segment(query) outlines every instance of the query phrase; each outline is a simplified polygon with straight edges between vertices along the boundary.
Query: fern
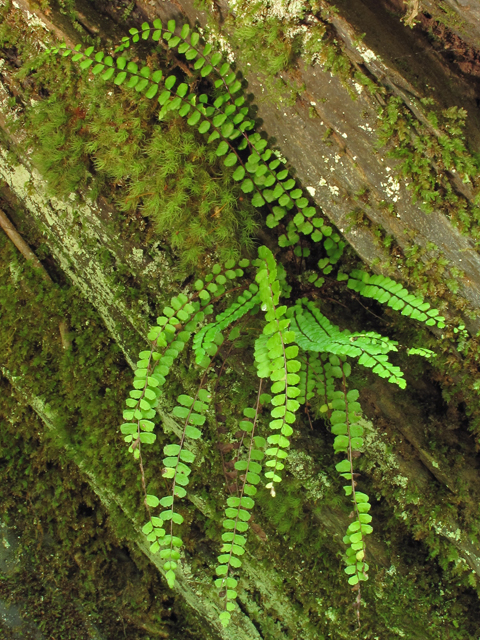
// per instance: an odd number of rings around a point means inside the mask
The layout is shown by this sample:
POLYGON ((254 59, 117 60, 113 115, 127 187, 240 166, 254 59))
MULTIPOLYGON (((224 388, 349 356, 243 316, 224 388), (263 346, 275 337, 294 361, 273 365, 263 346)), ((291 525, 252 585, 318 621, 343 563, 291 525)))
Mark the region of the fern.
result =
POLYGON ((336 464, 336 469, 345 480, 350 480, 350 484, 344 486, 345 494, 351 497, 354 510, 354 520, 349 526, 343 542, 349 546, 346 551, 346 561, 347 565, 345 572, 350 576, 348 582, 355 587, 360 581, 367 580, 368 565, 365 561, 366 549, 364 536, 372 533, 373 528, 369 523, 372 519, 368 513, 370 506, 367 495, 356 490, 356 485, 353 461, 353 455, 361 450, 364 444, 363 437, 363 427, 358 423, 361 407, 356 401, 360 395, 356 389, 347 390, 347 378, 350 374, 350 367, 344 362, 337 359, 333 364, 341 369, 341 390, 333 392, 331 406, 333 410, 330 416, 332 431, 336 436, 334 442, 335 453, 347 453, 347 458, 336 464))
MULTIPOLYGON (((188 444, 190 440, 201 440, 211 395, 205 388, 206 375, 224 344, 238 337, 237 323, 250 318, 254 337, 254 364, 260 384, 255 408, 247 407, 239 421, 241 444, 247 450, 234 461, 235 470, 241 474, 237 493, 226 499, 223 540, 214 582, 221 596, 220 622, 227 627, 235 610, 238 580, 231 573, 241 568, 251 510, 263 472, 272 497, 276 496, 275 485, 282 481, 297 414, 303 404, 307 413, 312 399, 319 398, 321 411, 334 435, 334 453, 342 456, 335 469, 347 483, 343 488, 353 507, 353 518, 344 536, 347 582, 357 590, 356 606, 358 623, 361 598, 360 583, 368 579, 366 536, 372 532, 369 497, 358 489, 354 461, 364 445, 359 392, 347 384, 354 364, 360 365, 403 389, 406 385, 403 372, 388 357, 399 350, 398 342, 377 333, 342 330, 323 315, 319 302, 303 298, 292 299, 292 284, 269 248, 260 246, 257 260, 215 264, 204 278, 196 280, 189 295, 182 293, 172 299, 148 334, 150 350, 141 351, 121 430, 132 454, 138 459, 148 520, 143 528, 152 552, 161 555, 168 584, 173 588, 183 542, 173 528, 184 523, 175 499, 185 499, 195 457, 188 444), (147 493, 141 447, 154 443, 156 407, 176 358, 184 351, 192 335, 193 363, 204 373, 196 396, 180 393, 172 415, 183 424, 179 440, 164 446, 163 477, 172 480, 171 493, 161 498, 147 493), (260 436, 259 411, 261 402, 271 405, 267 432, 260 436), (261 394, 262 380, 269 380, 271 394, 261 394), (223 304, 223 309, 207 323, 215 304, 223 304), (164 508, 155 516, 150 510, 164 508)), ((239 79, 226 61, 185 24, 179 31, 173 20, 164 27, 159 19, 150 26, 147 22, 124 38, 115 53, 124 54, 132 44, 150 38, 183 56, 200 78, 210 78, 218 95, 196 94, 190 86, 173 75, 164 78, 161 70, 152 71, 148 65, 140 66, 121 55, 115 58, 89 47, 84 51, 61 45, 46 52, 69 56, 84 70, 130 88, 150 100, 156 98, 160 106, 159 120, 177 114, 215 145, 215 153, 232 172, 231 177, 250 198, 254 206, 267 208, 266 224, 270 229, 281 227, 278 242, 280 248, 293 246, 293 254, 300 260, 309 258, 311 245, 322 242, 318 268, 325 275, 331 272, 341 257, 346 242, 329 226, 259 133, 255 132, 239 79), (307 245, 300 243, 300 234, 309 239, 307 245)), ((409 293, 402 285, 386 277, 357 270, 337 274, 337 282, 346 281, 349 288, 430 327, 445 328, 445 318, 420 297, 409 293)), ((296 279, 317 287, 320 297, 325 280, 317 270, 310 269, 296 279)), ((407 353, 428 358, 436 355, 427 349, 413 346, 407 353)))
POLYGON ((401 311, 402 315, 406 316, 424 323, 428 326, 436 326, 440 329, 445 328, 444 317, 439 315, 439 310, 431 308, 431 305, 420 297, 412 294, 399 283, 383 275, 372 275, 359 270, 353 270, 349 275, 347 286, 351 289, 366 297, 375 299, 382 304, 386 304, 390 307, 397 311, 401 311))
POLYGON ((262 337, 256 344, 255 357, 258 368, 258 377, 269 377, 272 383, 271 391, 273 395, 271 402, 274 406, 271 412, 272 420, 269 424, 270 429, 280 432, 268 437, 267 442, 273 446, 266 451, 266 455, 272 458, 265 463, 272 469, 264 474, 271 481, 265 486, 271 490, 271 495, 275 496, 274 483, 281 481, 280 471, 284 469, 284 461, 287 456, 285 450, 290 444, 289 438, 293 433, 292 425, 295 421, 295 413, 300 406, 296 398, 301 394, 298 385, 300 378, 298 372, 301 366, 299 361, 295 359, 298 354, 298 347, 292 344, 295 340, 295 332, 289 331, 290 319, 286 317, 287 306, 278 306, 280 294, 280 285, 277 275, 276 263, 270 249, 260 246, 259 253, 258 270, 256 279, 259 284, 259 292, 267 323, 264 327, 262 337))
POLYGON ((161 545, 168 548, 160 550, 160 556, 165 559, 164 568, 169 586, 173 587, 175 580, 175 571, 179 557, 178 548, 182 546, 181 538, 173 535, 173 524, 179 525, 183 524, 183 518, 179 513, 174 511, 175 497, 184 498, 187 493, 185 488, 189 483, 189 477, 191 470, 188 465, 194 462, 195 456, 185 445, 185 439, 198 440, 202 434, 198 426, 202 426, 205 422, 205 413, 211 398, 210 394, 201 387, 194 398, 187 395, 179 395, 178 404, 173 410, 173 416, 185 420, 179 444, 172 444, 165 446, 164 452, 167 457, 163 459, 164 468, 163 473, 164 478, 172 479, 172 486, 171 495, 156 500, 149 506, 158 506, 159 504, 167 509, 159 513, 159 518, 164 522, 170 522, 170 534, 164 536, 160 535, 150 548, 151 552, 155 553, 161 545))
POLYGON ((216 586, 220 591, 220 597, 224 596, 225 604, 225 609, 220 613, 219 618, 223 626, 228 626, 231 616, 231 612, 236 608, 232 600, 236 599, 237 594, 234 590, 238 584, 237 580, 229 576, 230 570, 241 568, 242 562, 240 558, 245 552, 246 537, 240 534, 247 532, 250 518, 249 510, 253 508, 255 504, 253 497, 257 492, 256 486, 260 481, 261 462, 265 456, 262 450, 266 444, 265 439, 255 434, 261 397, 261 383, 260 385, 257 399, 256 408, 246 408, 243 416, 254 420, 243 420, 240 425, 245 435, 250 434, 247 456, 246 460, 238 460, 235 464, 235 469, 244 473, 241 477, 242 483, 237 496, 232 496, 227 499, 227 505, 223 527, 228 530, 222 534, 223 543, 221 550, 222 554, 218 558, 219 565, 216 569, 216 573, 219 577, 215 582, 216 586))
POLYGON ((305 301, 303 307, 297 307, 293 325, 297 332, 297 343, 306 351, 321 352, 358 358, 358 363, 368 368, 372 368, 374 373, 390 382, 398 384, 401 388, 405 388, 406 383, 403 379, 403 374, 400 369, 389 362, 387 352, 392 351, 397 351, 397 343, 374 332, 362 333, 352 333, 347 330, 342 331, 328 320, 315 306, 313 302, 305 301))
POLYGON ((237 298, 236 302, 232 303, 225 312, 216 316, 215 322, 207 325, 198 332, 195 337, 193 343, 193 347, 196 363, 204 366, 210 363, 210 358, 216 354, 218 347, 223 341, 222 331, 232 324, 236 322, 249 312, 253 310, 258 303, 260 299, 256 292, 258 288, 255 284, 251 284, 249 288, 244 290, 242 294, 237 298))

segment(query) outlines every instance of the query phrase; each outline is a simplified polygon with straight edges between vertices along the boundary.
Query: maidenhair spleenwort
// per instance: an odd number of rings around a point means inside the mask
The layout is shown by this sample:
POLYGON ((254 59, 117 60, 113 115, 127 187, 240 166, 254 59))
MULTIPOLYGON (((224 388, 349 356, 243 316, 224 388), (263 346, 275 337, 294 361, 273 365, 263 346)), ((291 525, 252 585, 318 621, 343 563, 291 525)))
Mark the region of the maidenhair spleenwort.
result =
MULTIPOLYGON (((359 476, 354 461, 365 447, 358 391, 349 384, 352 365, 364 367, 402 389, 407 385, 402 371, 388 358, 400 348, 397 342, 374 332, 353 332, 338 329, 321 311, 322 285, 341 259, 345 244, 267 143, 255 129, 238 76, 227 62, 189 26, 155 20, 152 26, 146 23, 125 37, 112 55, 62 44, 47 50, 46 55, 70 56, 86 72, 131 89, 148 100, 158 100, 160 122, 173 112, 197 130, 215 150, 253 205, 266 209, 266 226, 278 229, 279 256, 289 250, 300 263, 310 258, 312 246, 321 253, 316 269, 309 267, 308 282, 316 288, 314 298, 292 298, 292 284, 302 278, 288 273, 269 248, 260 245, 257 259, 214 265, 209 273, 194 283, 191 292, 175 295, 148 333, 149 348, 140 352, 133 384, 126 402, 121 429, 130 452, 139 463, 147 517, 143 530, 153 553, 160 553, 167 582, 173 588, 183 552, 181 501, 188 497, 188 488, 212 402, 213 364, 227 342, 235 340, 243 329, 255 332, 253 367, 259 379, 258 397, 237 420, 242 444, 236 454, 235 471, 238 477, 235 492, 226 499, 221 548, 214 582, 219 591, 219 621, 227 627, 237 607, 237 572, 241 569, 257 488, 263 477, 273 499, 277 499, 275 487, 282 481, 299 409, 317 395, 322 401, 321 411, 335 436, 333 454, 340 457, 335 469, 346 482, 344 488, 353 516, 343 539, 345 570, 349 584, 357 591, 355 605, 360 625, 361 583, 368 579, 367 537, 372 531, 369 497, 357 488, 359 476), (191 341, 192 363, 203 373, 196 393, 180 393, 172 413, 181 426, 180 435, 164 447, 163 477, 171 489, 162 497, 147 493, 142 452, 155 442, 158 403, 174 362, 191 341), (149 39, 184 57, 196 76, 210 80, 214 94, 197 92, 183 79, 128 60, 131 44, 149 39), (270 417, 265 420, 265 408, 269 407, 270 417), (217 306, 223 309, 214 317, 217 306)), ((360 295, 386 305, 417 322, 443 329, 445 319, 427 302, 388 277, 355 270, 347 274, 338 271, 335 279, 360 295)), ((427 349, 413 346, 408 353, 430 358, 436 355, 427 349)))

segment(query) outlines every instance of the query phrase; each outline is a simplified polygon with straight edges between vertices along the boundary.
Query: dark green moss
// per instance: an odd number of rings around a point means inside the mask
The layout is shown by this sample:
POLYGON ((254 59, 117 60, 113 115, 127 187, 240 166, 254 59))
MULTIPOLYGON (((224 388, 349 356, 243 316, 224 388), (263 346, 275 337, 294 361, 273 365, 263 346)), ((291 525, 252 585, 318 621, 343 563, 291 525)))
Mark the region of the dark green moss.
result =
POLYGON ((0 596, 4 602, 17 604, 45 635, 63 640, 89 640, 93 624, 106 638, 127 637, 136 640, 147 640, 152 637, 164 637, 193 640, 204 637, 182 605, 163 584, 158 574, 129 542, 129 528, 114 509, 105 510, 74 463, 68 461, 58 442, 46 437, 44 426, 33 412, 24 405, 24 398, 12 391, 4 379, 0 383, 0 418, 2 425, 0 436, 0 482, 9 492, 2 491, 1 520, 18 542, 12 553, 16 558, 15 572, 0 576, 0 596))
POLYGON ((408 179, 414 202, 419 201, 426 212, 441 210, 462 233, 469 235, 477 242, 479 238, 478 223, 480 219, 480 210, 477 197, 471 201, 461 194, 453 183, 450 172, 456 172, 465 183, 475 184, 479 173, 479 161, 468 149, 463 131, 467 114, 463 108, 452 107, 440 113, 426 108, 432 106, 433 100, 423 100, 424 124, 418 121, 399 97, 391 97, 385 108, 380 109, 379 144, 383 146, 387 144, 388 156, 401 160, 399 172, 403 179, 408 179))

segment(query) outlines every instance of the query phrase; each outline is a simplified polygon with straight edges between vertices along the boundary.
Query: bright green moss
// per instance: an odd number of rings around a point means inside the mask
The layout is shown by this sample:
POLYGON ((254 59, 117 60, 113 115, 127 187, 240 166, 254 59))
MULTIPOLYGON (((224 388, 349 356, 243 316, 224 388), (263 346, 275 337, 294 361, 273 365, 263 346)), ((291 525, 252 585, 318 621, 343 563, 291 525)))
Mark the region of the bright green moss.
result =
POLYGON ((243 200, 240 190, 231 180, 231 171, 220 163, 213 150, 206 148, 204 142, 181 121, 173 120, 158 125, 154 118, 154 104, 145 100, 139 102, 131 98, 131 92, 112 89, 101 80, 85 83, 79 80, 74 102, 69 98, 52 97, 33 108, 27 117, 27 129, 31 131, 30 140, 35 149, 33 160, 56 194, 65 196, 79 191, 89 198, 95 199, 100 193, 107 194, 118 210, 123 212, 126 220, 140 219, 140 228, 144 227, 147 241, 157 238, 171 247, 180 256, 183 267, 198 265, 207 251, 218 250, 222 258, 238 257, 241 251, 250 249, 257 224, 253 207, 243 200))

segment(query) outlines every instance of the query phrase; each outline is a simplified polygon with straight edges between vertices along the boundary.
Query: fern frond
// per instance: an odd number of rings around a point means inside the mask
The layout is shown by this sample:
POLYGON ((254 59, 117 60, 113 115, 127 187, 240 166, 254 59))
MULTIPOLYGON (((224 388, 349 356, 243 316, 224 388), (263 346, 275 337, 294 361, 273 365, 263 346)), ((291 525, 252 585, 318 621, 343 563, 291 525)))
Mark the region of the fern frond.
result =
POLYGON ((397 343, 374 332, 362 333, 352 333, 347 330, 340 330, 338 326, 332 324, 318 309, 311 301, 302 301, 304 305, 296 305, 293 309, 292 327, 296 332, 296 342, 303 350, 357 358, 359 364, 368 368, 372 368, 373 372, 392 383, 398 384, 401 388, 405 388, 406 384, 401 369, 390 362, 386 354, 390 351, 397 351, 397 343))
POLYGON ((413 348, 409 348, 407 351, 408 355, 419 355, 428 359, 436 357, 437 355, 436 353, 428 349, 419 347, 415 347, 413 348))
POLYGON ((295 340, 295 333, 288 330, 291 319, 285 316, 288 307, 278 305, 281 288, 277 275, 277 267, 272 252, 267 247, 260 247, 256 280, 259 285, 259 293, 267 322, 264 328, 262 337, 257 342, 255 348, 255 358, 259 377, 269 377, 273 384, 271 388, 273 408, 271 412, 272 420, 269 424, 270 428, 280 432, 267 438, 267 442, 273 446, 265 453, 273 458, 266 463, 271 469, 265 475, 270 481, 266 486, 275 496, 274 483, 282 481, 279 473, 284 467, 283 460, 288 456, 285 450, 290 444, 288 437, 294 433, 291 425, 295 422, 295 413, 301 404, 296 399, 301 393, 297 385, 300 381, 299 371, 301 367, 300 362, 295 359, 298 354, 298 346, 292 344, 295 340))
POLYGON ((245 432, 250 434, 250 438, 247 456, 246 460, 238 460, 235 464, 235 469, 242 472, 242 484, 238 496, 232 496, 227 499, 227 505, 223 527, 228 530, 222 535, 223 545, 221 549, 221 554, 218 558, 219 564, 216 569, 216 573, 219 577, 215 582, 216 587, 223 593, 225 607, 219 617, 221 622, 224 627, 228 626, 232 612, 235 608, 234 600, 238 597, 234 590, 237 585, 237 581, 229 576, 232 568, 237 570, 243 564, 240 558, 245 552, 246 537, 240 534, 248 532, 248 522, 251 516, 249 512, 255 505, 253 497, 257 492, 256 485, 260 482, 261 462, 265 456, 262 450, 266 444, 265 438, 255 435, 261 394, 261 383, 260 383, 257 400, 256 408, 246 408, 243 415, 251 420, 242 420, 239 426, 245 432))
POLYGON ((305 359, 302 363, 302 369, 300 373, 301 381, 299 387, 301 390, 301 394, 298 398, 299 404, 305 404, 315 397, 320 397, 323 401, 323 405, 328 411, 328 399, 333 391, 335 384, 334 378, 328 375, 327 370, 330 366, 327 353, 319 354, 311 352, 305 352, 305 359))
POLYGON ((192 316, 199 307, 198 303, 191 305, 184 293, 172 299, 172 304, 176 309, 165 307, 164 314, 157 319, 158 326, 151 328, 147 336, 152 345, 150 350, 140 352, 133 383, 134 390, 129 393, 130 397, 126 400, 127 408, 123 414, 124 420, 133 422, 126 422, 120 427, 127 443, 132 443, 129 448, 137 460, 140 455, 140 443, 151 443, 155 441, 156 436, 151 433, 153 426, 152 419, 156 414, 155 408, 163 386, 174 360, 183 349, 190 337, 191 331, 203 317, 203 313, 197 312, 191 321, 192 316), (177 340, 174 340, 175 333, 184 323, 188 330, 178 332, 177 340), (160 348, 166 349, 162 353, 156 350, 160 348))
POLYGON ((360 270, 353 270, 349 275, 347 286, 351 289, 366 297, 374 299, 383 304, 387 304, 390 307, 406 316, 424 323, 428 326, 436 326, 441 329, 445 327, 444 318, 437 309, 433 309, 430 304, 420 297, 412 294, 399 283, 386 276, 376 274, 372 275, 360 270))
POLYGON ((303 354, 303 357, 299 358, 301 364, 301 368, 298 375, 300 379, 298 385, 300 393, 297 399, 301 405, 306 403, 315 396, 314 390, 315 388, 315 380, 312 374, 312 369, 310 361, 311 357, 310 353, 307 352, 303 354))
MULTIPOLYGON (((347 453, 347 458, 336 464, 336 469, 350 484, 344 486, 345 494, 351 497, 354 515, 354 520, 350 524, 342 541, 348 546, 345 558, 347 566, 344 571, 349 577, 348 581, 350 585, 354 586, 368 579, 368 571, 369 567, 365 560, 366 551, 365 536, 374 531, 370 524, 372 517, 367 513, 370 509, 369 499, 367 495, 356 490, 357 484, 353 461, 354 456, 363 446, 363 427, 359 423, 361 408, 358 402, 359 393, 355 389, 347 390, 347 378, 351 372, 344 362, 340 362, 341 375, 341 390, 334 392, 331 404, 332 412, 329 419, 332 426, 332 431, 336 436, 334 442, 335 453, 347 453)), ((359 605, 361 600, 360 587, 358 587, 357 608, 357 616, 359 620, 359 605)))
POLYGON ((209 363, 209 358, 214 356, 218 352, 218 347, 223 341, 223 337, 222 333, 227 327, 236 322, 257 306, 260 300, 259 294, 251 292, 259 289, 253 284, 247 289, 222 313, 217 315, 214 323, 211 323, 202 328, 196 335, 193 341, 193 347, 196 363, 204 366, 209 363))
MULTIPOLYGON (((223 331, 248 314, 264 310, 266 323, 255 343, 255 361, 258 377, 270 379, 272 396, 259 394, 257 409, 245 408, 240 447, 250 434, 247 458, 234 461, 242 483, 239 494, 228 497, 216 583, 226 604, 219 620, 227 627, 235 604, 237 580, 229 574, 241 566, 250 516, 265 455, 267 487, 275 497, 275 483, 280 482, 298 408, 317 395, 323 403, 320 409, 332 427, 335 452, 345 456, 335 467, 348 484, 343 487, 353 506, 354 517, 343 540, 347 546, 345 570, 353 587, 367 579, 365 536, 372 532, 369 497, 358 491, 353 459, 364 445, 357 390, 348 389, 347 380, 351 372, 349 357, 404 389, 403 372, 389 361, 389 354, 398 350, 398 343, 377 333, 340 330, 310 301, 303 299, 290 308, 280 304, 280 298, 289 298, 292 290, 284 270, 267 247, 259 247, 255 282, 237 282, 251 265, 248 260, 214 265, 208 275, 196 281, 191 295, 180 294, 172 299, 148 334, 151 347, 140 354, 121 430, 140 468, 148 520, 142 529, 154 553, 160 552, 169 585, 173 587, 182 545, 181 537, 174 534, 174 525, 182 525, 183 517, 176 509, 175 499, 185 497, 195 456, 186 443, 200 438, 211 395, 201 385, 195 396, 180 394, 172 414, 184 423, 180 441, 164 446, 163 477, 173 481, 170 494, 161 498, 147 493, 142 458, 142 447, 155 442, 154 421, 158 400, 176 358, 192 336, 196 363, 208 368, 223 339, 223 331), (268 442, 255 434, 260 398, 272 403, 268 442), (198 331, 218 299, 235 292, 236 300, 198 331), (157 516, 150 513, 159 506, 163 509, 157 516)), ((190 127, 208 138, 200 153, 232 170, 223 174, 221 186, 231 177, 241 192, 249 196, 254 207, 268 207, 267 226, 272 229, 282 224, 279 247, 295 246, 292 254, 302 259, 310 256, 310 248, 299 243, 301 234, 323 244, 323 255, 317 266, 328 275, 342 255, 345 244, 321 216, 294 179, 254 127, 237 75, 213 48, 186 24, 179 29, 173 20, 165 26, 158 20, 131 31, 115 52, 122 55, 132 44, 149 38, 184 56, 201 78, 211 77, 219 95, 196 94, 179 78, 128 60, 128 55, 107 56, 92 47, 69 49, 64 44, 47 52, 71 57, 83 69, 159 103, 159 119, 180 115, 190 127)), ((184 246, 190 237, 208 234, 212 207, 218 206, 228 220, 228 228, 236 229, 237 221, 233 195, 212 184, 195 184, 195 163, 184 166, 177 180, 180 188, 169 193, 168 203, 158 197, 167 177, 177 173, 180 163, 174 144, 154 181, 138 180, 131 196, 154 195, 145 209, 150 215, 162 208, 162 217, 157 216, 157 228, 166 231, 178 217, 189 215, 188 199, 192 193, 200 202, 195 220, 186 231, 181 223, 170 244, 184 246)), ((437 310, 389 278, 356 270, 349 275, 338 273, 337 281, 348 279, 349 288, 430 326, 445 327, 444 319, 437 310)), ((128 131, 122 125, 120 105, 102 116, 117 123, 110 136, 116 146, 128 147, 128 131)), ((71 142, 73 154, 98 150, 96 141, 71 142)), ((128 174, 134 181, 144 169, 142 160, 134 159, 128 174)), ((303 278, 318 287, 324 283, 322 275, 309 271, 303 278)), ((407 353, 430 357, 436 355, 428 349, 410 348, 407 353)), ((187 155, 195 151, 192 132, 182 152, 187 155)), ((113 156, 107 153, 96 160, 98 167, 107 166, 113 156)), ((193 240, 188 247, 190 257, 199 256, 198 246, 193 240)), ((225 236, 225 228, 210 233, 219 243, 225 236)), ((163 147, 160 139, 149 147, 153 155, 163 147)), ((135 154, 128 148, 122 161, 126 166, 135 154)), ((52 122, 63 122, 66 116, 58 109, 52 122)), ((44 126, 43 137, 56 132, 55 126, 44 126)), ((120 177, 127 172, 124 165, 110 173, 120 177)), ((57 146, 63 141, 61 132, 56 139, 57 146)))
POLYGON ((183 516, 174 510, 175 497, 184 498, 187 492, 185 488, 189 483, 189 477, 191 470, 188 465, 194 462, 195 456, 185 445, 185 439, 198 440, 202 435, 198 426, 202 426, 205 421, 205 413, 211 398, 210 394, 200 386, 194 398, 183 394, 178 397, 178 403, 173 410, 173 415, 185 421, 179 444, 169 444, 164 447, 164 452, 167 457, 163 459, 164 468, 162 477, 172 479, 172 487, 171 494, 160 499, 150 495, 150 506, 155 507, 160 505, 166 508, 158 516, 163 523, 170 521, 170 534, 158 536, 155 531, 149 535, 156 534, 156 539, 150 547, 150 552, 155 553, 163 546, 168 548, 160 550, 160 557, 165 559, 164 568, 169 586, 173 588, 175 581, 175 571, 180 554, 178 550, 183 544, 181 538, 173 535, 173 524, 179 525, 183 523, 183 516))

